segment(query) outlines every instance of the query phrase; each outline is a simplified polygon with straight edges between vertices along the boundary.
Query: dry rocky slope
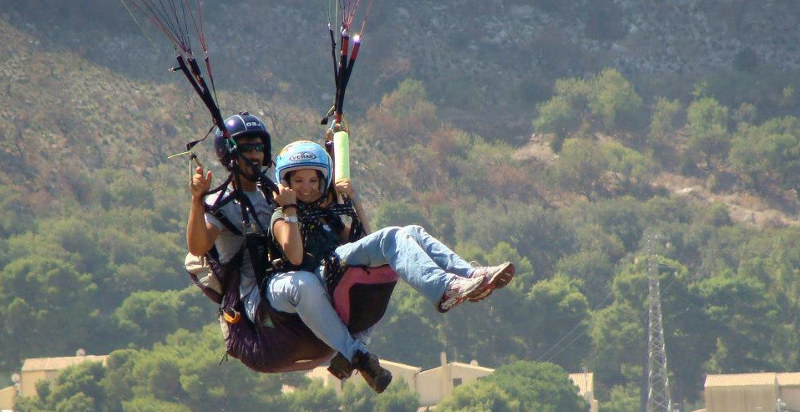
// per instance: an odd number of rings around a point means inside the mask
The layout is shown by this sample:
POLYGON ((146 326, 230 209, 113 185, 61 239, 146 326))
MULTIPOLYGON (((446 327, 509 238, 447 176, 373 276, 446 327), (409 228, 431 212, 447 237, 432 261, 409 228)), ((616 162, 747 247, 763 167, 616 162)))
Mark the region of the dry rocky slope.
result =
MULTIPOLYGON (((548 96, 556 78, 590 75, 606 67, 615 67, 631 79, 644 76, 676 76, 730 71, 736 65, 753 70, 761 68, 789 71, 800 69, 800 30, 800 2, 789 0, 657 0, 646 2, 635 0, 435 0, 375 1, 364 44, 348 96, 351 113, 361 113, 404 78, 422 79, 442 117, 491 139, 501 139, 524 145, 530 136, 535 104, 548 96)), ((206 28, 218 86, 271 96, 282 93, 308 107, 328 108, 332 86, 329 69, 325 8, 315 2, 275 1, 243 0, 235 1, 205 0, 206 28)), ((4 2, 0 7, 0 18, 31 37, 25 49, 44 52, 66 50, 126 76, 169 83, 178 81, 164 70, 172 61, 167 42, 151 29, 147 39, 121 6, 92 0, 69 2, 39 0, 28 2, 4 2), (98 6, 88 10, 80 5, 94 2, 98 6)), ((701 181, 666 175, 660 179, 675 192, 729 204, 734 218, 740 221, 797 223, 797 214, 774 212, 768 205, 739 194, 722 195, 708 192, 701 181)))
MULTIPOLYGON (((364 109, 406 77, 422 79, 443 114, 477 129, 488 122, 493 127, 481 130, 491 137, 523 141, 530 132, 534 104, 550 94, 554 79, 595 73, 605 67, 614 67, 630 78, 652 75, 687 75, 728 71, 735 65, 790 70, 800 69, 800 30, 800 2, 789 0, 748 1, 744 0, 582 0, 561 2, 554 0, 413 0, 374 2, 361 56, 353 77, 350 97, 353 110, 364 109), (496 123, 476 120, 480 114, 500 120, 496 123)), ((329 104, 331 87, 325 8, 317 2, 239 0, 235 2, 208 0, 204 2, 207 34, 220 85, 270 94, 287 90, 313 108, 329 104)), ((13 1, 0 9, 1 16, 24 30, 35 33, 44 48, 65 46, 104 66, 127 74, 167 79, 163 69, 170 65, 169 48, 158 33, 150 33, 156 47, 149 43, 121 5, 96 7, 105 18, 93 18, 84 10, 70 10, 68 2, 57 15, 47 8, 32 8, 13 1)), ((47 4, 56 0, 41 0, 35 3, 47 4)))

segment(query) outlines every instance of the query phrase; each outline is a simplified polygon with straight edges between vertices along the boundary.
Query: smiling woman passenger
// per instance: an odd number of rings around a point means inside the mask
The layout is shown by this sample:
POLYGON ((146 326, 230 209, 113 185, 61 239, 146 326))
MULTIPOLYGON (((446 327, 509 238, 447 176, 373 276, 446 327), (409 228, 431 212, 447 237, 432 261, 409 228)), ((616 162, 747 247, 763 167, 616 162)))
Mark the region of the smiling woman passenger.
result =
POLYGON ((337 193, 353 201, 358 219, 365 224, 367 220, 355 189, 348 178, 335 183, 335 193, 330 193, 332 174, 332 159, 321 146, 309 141, 298 141, 285 146, 276 159, 276 177, 279 183, 274 199, 279 206, 273 213, 270 223, 273 237, 280 247, 287 270, 272 276, 266 289, 270 304, 278 311, 297 314, 314 334, 331 347, 339 351, 363 376, 373 390, 381 393, 391 381, 391 374, 380 366, 378 358, 366 351, 367 332, 353 337, 334 309, 326 289, 322 262, 333 257, 346 266, 376 267, 388 264, 398 276, 433 303, 440 312, 446 312, 466 301, 481 301, 496 289, 506 286, 514 277, 514 265, 509 262, 490 267, 474 267, 429 234, 421 226, 386 227, 348 244, 349 227, 338 215, 315 212, 324 211, 334 203, 337 193), (318 216, 308 220, 309 215, 318 216))

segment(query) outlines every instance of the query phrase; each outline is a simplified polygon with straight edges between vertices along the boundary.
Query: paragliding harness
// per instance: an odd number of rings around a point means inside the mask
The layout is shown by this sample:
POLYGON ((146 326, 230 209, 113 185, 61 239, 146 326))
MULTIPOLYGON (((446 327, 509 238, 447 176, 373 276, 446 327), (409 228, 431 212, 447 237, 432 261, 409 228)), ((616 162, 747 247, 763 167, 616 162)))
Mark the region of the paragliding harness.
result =
MULTIPOLYGON (((347 327, 351 335, 366 331, 379 322, 384 315, 398 278, 397 274, 388 264, 377 267, 351 266, 342 261, 332 251, 322 258, 322 270, 328 292, 337 313, 347 327)), ((338 232, 344 227, 339 217, 347 216, 351 219, 350 230, 348 237, 349 242, 356 241, 367 235, 359 219, 351 199, 344 198, 344 203, 334 203, 324 208, 298 203, 297 214, 301 229, 301 235, 305 244, 308 234, 308 228, 332 222, 333 230, 338 232)), ((354 370, 353 365, 342 353, 338 353, 331 360, 327 370, 338 379, 345 379, 351 376, 354 370)))
MULTIPOLYGON (((335 308, 351 333, 357 333, 367 330, 381 319, 385 312, 387 304, 397 280, 397 274, 387 265, 376 267, 352 266, 341 261, 337 255, 331 252, 324 256, 321 263, 326 286, 335 308)), ((323 219, 330 222, 341 216, 348 216, 351 220, 350 231, 348 237, 349 242, 357 241, 366 235, 353 204, 349 199, 345 199, 345 203, 337 203, 323 208, 311 207, 298 203, 298 218, 301 224, 301 237, 306 240, 306 228, 320 223, 323 219)))
MULTIPOLYGON (((265 297, 264 291, 270 278, 274 273, 293 269, 282 256, 282 251, 268 231, 261 228, 249 199, 243 192, 235 189, 225 196, 219 196, 214 204, 207 207, 207 212, 215 216, 229 231, 244 238, 242 248, 228 261, 222 264, 214 247, 198 262, 187 255, 187 270, 191 279, 207 297, 219 305, 219 321, 226 344, 226 355, 236 358, 253 370, 270 373, 312 369, 327 361, 335 352, 310 331, 297 315, 276 311, 265 297), (245 309, 239 292, 240 270, 244 258, 250 258, 261 298, 252 321, 244 315, 245 309), (241 227, 233 223, 222 213, 221 207, 230 202, 237 202, 242 209, 243 221, 241 227), (258 230, 241 230, 250 227, 258 230), (247 221, 254 218, 252 225, 247 221)), ((367 330, 383 317, 397 279, 397 274, 386 265, 376 268, 346 266, 334 255, 329 255, 322 262, 327 289, 337 312, 352 334, 367 330)), ((351 203, 333 205, 323 209, 298 206, 298 216, 304 227, 338 215, 347 215, 352 219, 350 240, 356 240, 365 234, 351 203)), ((331 373, 340 378, 349 376, 349 372, 335 369, 335 365, 348 365, 340 354, 333 363, 331 373)), ((210 192, 227 191, 224 184, 210 192)), ((264 193, 268 203, 272 203, 271 197, 264 193)))
MULTIPOLYGON (((226 195, 220 195, 212 206, 207 205, 207 212, 213 215, 232 233, 243 238, 243 245, 228 262, 221 263, 215 247, 202 257, 203 261, 186 267, 190 277, 206 296, 219 305, 219 322, 226 345, 226 352, 224 359, 228 356, 234 357, 250 368, 260 372, 281 372, 306 369, 317 366, 329 358, 333 352, 308 329, 297 315, 279 312, 272 308, 267 299, 262 298, 255 312, 253 322, 245 314, 245 308, 239 292, 243 259, 249 259, 253 268, 259 295, 263 297, 266 283, 277 268, 271 264, 272 256, 277 256, 276 244, 270 241, 269 231, 262 226, 248 197, 241 190, 235 189, 226 195), (222 212, 222 206, 234 201, 241 207, 243 219, 241 226, 232 223, 222 212)), ((271 196, 259 185, 261 191, 272 206, 271 196)), ((226 191, 227 183, 209 192, 226 191)))

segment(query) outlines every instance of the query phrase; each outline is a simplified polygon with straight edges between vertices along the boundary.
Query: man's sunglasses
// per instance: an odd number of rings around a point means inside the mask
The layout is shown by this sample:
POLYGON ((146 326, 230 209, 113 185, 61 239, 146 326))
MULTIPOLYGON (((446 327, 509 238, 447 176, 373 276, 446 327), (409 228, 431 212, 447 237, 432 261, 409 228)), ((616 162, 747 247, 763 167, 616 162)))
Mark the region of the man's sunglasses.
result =
POLYGON ((264 144, 262 143, 239 143, 238 145, 237 143, 238 150, 242 153, 244 153, 252 151, 259 151, 259 152, 264 150, 264 144))

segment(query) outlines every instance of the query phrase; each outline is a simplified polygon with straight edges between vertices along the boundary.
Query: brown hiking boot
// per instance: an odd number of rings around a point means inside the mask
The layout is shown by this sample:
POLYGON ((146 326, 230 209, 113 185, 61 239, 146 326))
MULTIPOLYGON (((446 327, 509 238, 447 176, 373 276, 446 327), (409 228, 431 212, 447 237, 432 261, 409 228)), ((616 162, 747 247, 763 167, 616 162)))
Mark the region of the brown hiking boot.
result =
POLYGON ((496 289, 502 288, 508 284, 513 278, 515 274, 515 267, 511 262, 506 262, 496 266, 486 267, 478 267, 471 273, 470 278, 482 278, 483 282, 480 287, 478 292, 472 296, 468 298, 469 301, 476 302, 486 298, 496 289))
POLYGON ((356 370, 358 370, 370 388, 380 395, 388 386, 392 380, 392 373, 380 366, 379 359, 375 356, 367 352, 357 351, 354 357, 352 363, 356 370))
POLYGON ((339 351, 330 361, 327 370, 338 379, 343 380, 351 377, 354 370, 354 368, 350 361, 339 351))

